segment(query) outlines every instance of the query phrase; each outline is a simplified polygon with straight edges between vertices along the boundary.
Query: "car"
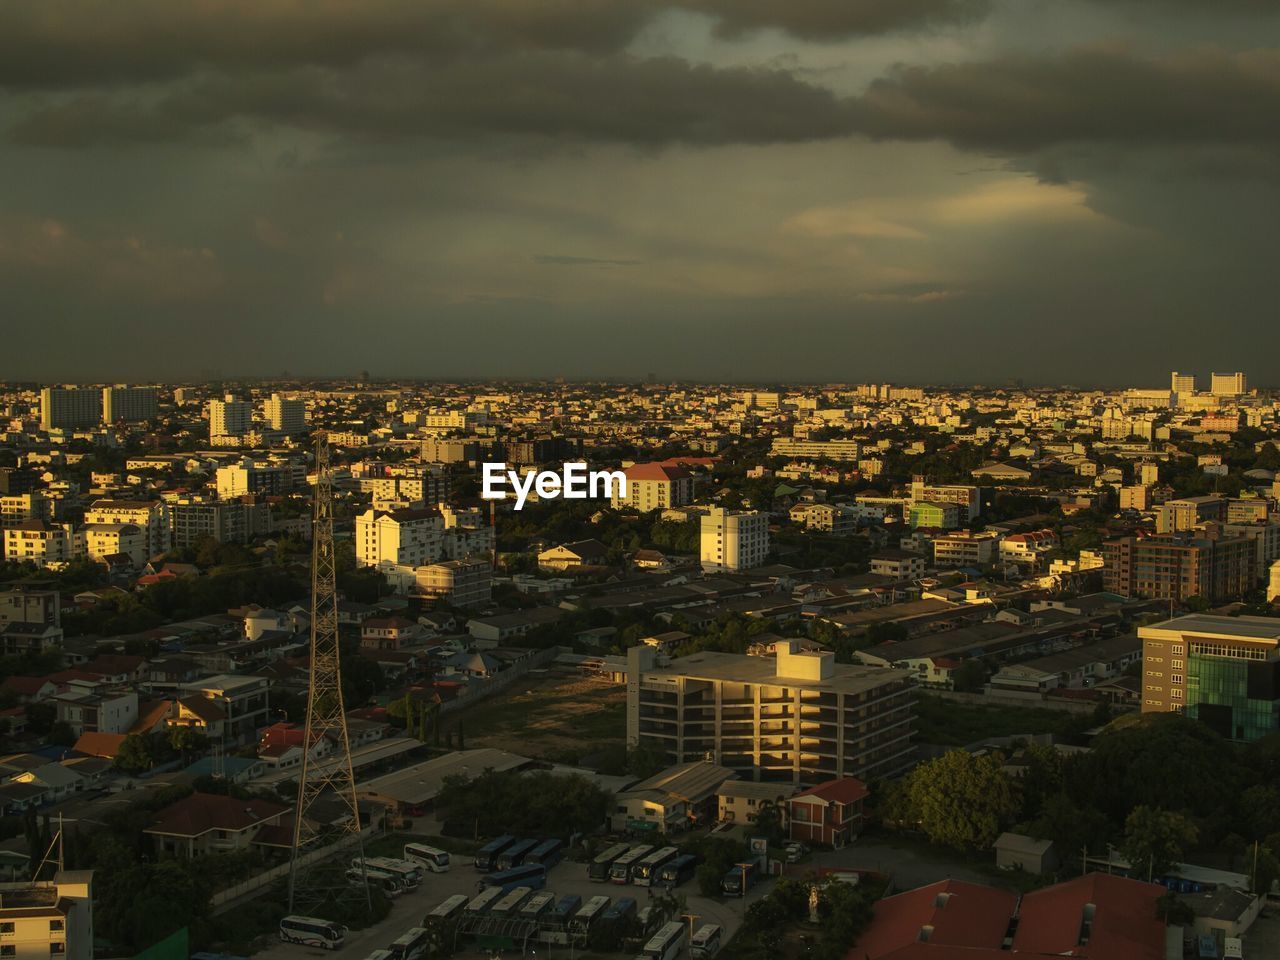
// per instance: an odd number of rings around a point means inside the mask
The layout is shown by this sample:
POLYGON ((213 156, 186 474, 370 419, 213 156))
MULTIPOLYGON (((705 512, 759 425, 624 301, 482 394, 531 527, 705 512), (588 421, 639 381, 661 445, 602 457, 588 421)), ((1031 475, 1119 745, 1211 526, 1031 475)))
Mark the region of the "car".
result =
POLYGON ((786 861, 789 863, 795 863, 801 860, 809 851, 808 847, 803 844, 797 842, 787 843, 784 849, 786 861))

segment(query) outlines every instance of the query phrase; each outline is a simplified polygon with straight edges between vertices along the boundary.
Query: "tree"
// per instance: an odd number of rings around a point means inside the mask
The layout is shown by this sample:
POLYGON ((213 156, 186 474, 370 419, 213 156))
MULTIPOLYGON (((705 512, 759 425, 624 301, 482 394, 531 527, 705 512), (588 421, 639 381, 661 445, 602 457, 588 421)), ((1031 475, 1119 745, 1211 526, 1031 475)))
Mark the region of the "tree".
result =
POLYGON ((1169 873, 1182 856, 1184 850, 1197 842, 1198 834, 1196 826, 1182 814, 1144 805, 1135 807, 1125 821, 1125 835, 1120 849, 1124 858, 1139 875, 1145 873, 1150 878, 1156 878, 1169 873))
POLYGON ((1003 758, 998 755, 976 756, 957 749, 918 766, 911 776, 909 791, 911 805, 918 814, 922 829, 933 841, 960 849, 984 849, 990 846, 1018 812, 1018 803, 1013 784, 1001 768, 1003 758))
POLYGON ((777 801, 767 799, 758 804, 755 822, 755 831, 758 836, 767 838, 770 843, 776 843, 782 836, 782 813, 777 801))
POLYGON ((70 747, 74 745, 77 739, 73 729, 69 724, 63 721, 56 721, 51 726, 47 738, 49 743, 58 746, 70 747))
POLYGON ((123 740, 112 764, 118 769, 129 774, 139 774, 151 768, 153 760, 149 746, 145 738, 138 734, 130 734, 123 740))
POLYGON ((1097 852, 1105 849, 1112 836, 1112 826, 1106 817, 1095 808, 1078 806, 1064 793, 1058 793, 1045 799, 1039 816, 1028 825, 1027 831, 1032 837, 1051 840, 1057 845, 1060 855, 1073 856, 1087 849, 1097 852))
POLYGON ((952 680, 955 691, 972 692, 980 690, 986 683, 988 676, 988 671, 981 658, 970 658, 963 661, 957 668, 952 671, 952 680))

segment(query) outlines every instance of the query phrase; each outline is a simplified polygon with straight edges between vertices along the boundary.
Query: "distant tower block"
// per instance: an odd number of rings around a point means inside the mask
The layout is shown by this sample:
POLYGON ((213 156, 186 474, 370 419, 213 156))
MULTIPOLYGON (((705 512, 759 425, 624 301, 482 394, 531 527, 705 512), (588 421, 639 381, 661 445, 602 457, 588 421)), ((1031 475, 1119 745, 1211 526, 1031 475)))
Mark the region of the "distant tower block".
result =
POLYGON ((363 858, 362 837, 341 684, 333 524, 332 472, 327 434, 318 431, 315 438, 316 480, 313 504, 312 598, 310 652, 310 678, 289 876, 289 911, 323 915, 325 906, 354 901, 370 904, 368 885, 347 881, 345 865, 353 856, 363 858), (337 748, 321 761, 312 758, 311 745, 326 736, 337 748), (332 856, 317 853, 326 847, 332 856))

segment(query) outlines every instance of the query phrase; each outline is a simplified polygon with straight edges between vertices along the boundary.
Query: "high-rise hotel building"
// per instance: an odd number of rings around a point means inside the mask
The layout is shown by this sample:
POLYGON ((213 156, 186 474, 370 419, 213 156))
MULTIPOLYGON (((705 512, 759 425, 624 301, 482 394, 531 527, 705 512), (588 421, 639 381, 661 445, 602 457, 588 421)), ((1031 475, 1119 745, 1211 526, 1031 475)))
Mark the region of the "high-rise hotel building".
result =
POLYGON ((831 652, 799 652, 795 641, 778 642, 776 656, 752 656, 703 651, 659 666, 657 649, 644 644, 628 650, 628 744, 659 747, 676 763, 711 758, 749 780, 815 783, 838 777, 876 778, 900 773, 912 763, 913 680, 907 670, 836 664, 831 652))
POLYGON ((1280 619, 1244 616, 1236 617, 1193 614, 1138 628, 1143 647, 1142 713, 1179 712, 1204 722, 1228 740, 1251 741, 1280 730, 1280 619))

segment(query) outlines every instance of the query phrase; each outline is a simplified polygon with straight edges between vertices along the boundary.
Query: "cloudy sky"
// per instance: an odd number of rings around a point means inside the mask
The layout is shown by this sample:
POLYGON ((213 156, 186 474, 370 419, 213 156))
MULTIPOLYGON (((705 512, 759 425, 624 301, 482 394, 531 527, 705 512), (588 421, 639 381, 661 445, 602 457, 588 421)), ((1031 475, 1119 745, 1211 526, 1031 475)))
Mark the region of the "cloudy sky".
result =
POLYGON ((1246 369, 1255 383, 1280 385, 1276 280, 1280 247, 1280 4, 1273 0, 272 0, 45 0, 0 6, 0 288, 7 335, 0 378, 57 380, 373 372, 382 376, 645 376, 751 380, 1002 381, 1165 384, 1168 370, 1246 369))

